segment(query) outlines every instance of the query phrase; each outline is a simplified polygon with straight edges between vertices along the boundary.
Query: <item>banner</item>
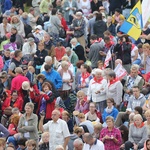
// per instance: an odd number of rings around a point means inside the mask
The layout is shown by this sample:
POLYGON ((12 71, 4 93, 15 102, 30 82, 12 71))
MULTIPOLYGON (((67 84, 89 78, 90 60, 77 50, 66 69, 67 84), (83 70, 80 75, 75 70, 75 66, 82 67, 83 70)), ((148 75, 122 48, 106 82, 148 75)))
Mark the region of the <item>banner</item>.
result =
POLYGON ((105 67, 109 66, 109 61, 112 59, 110 50, 108 50, 105 60, 104 64, 104 68, 107 68, 105 67))
POLYGON ((114 70, 115 74, 116 72, 116 76, 119 80, 120 79, 127 75, 127 72, 121 64, 118 64, 116 68, 114 70))
POLYGON ((140 37, 143 26, 142 15, 141 3, 140 0, 139 0, 131 11, 129 17, 124 22, 120 28, 120 31, 125 33, 127 34, 136 40, 140 37))
POLYGON ((149 19, 150 17, 150 0, 143 0, 142 3, 142 13, 143 23, 143 27, 145 27, 145 25, 149 19))

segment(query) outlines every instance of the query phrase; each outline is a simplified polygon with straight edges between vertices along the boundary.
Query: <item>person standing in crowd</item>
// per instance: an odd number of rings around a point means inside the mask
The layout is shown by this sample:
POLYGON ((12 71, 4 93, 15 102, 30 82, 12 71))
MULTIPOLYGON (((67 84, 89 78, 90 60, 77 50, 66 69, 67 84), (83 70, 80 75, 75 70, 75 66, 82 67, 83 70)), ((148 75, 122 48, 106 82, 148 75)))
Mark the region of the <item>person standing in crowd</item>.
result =
POLYGON ((45 131, 49 131, 49 132, 51 136, 49 140, 50 148, 50 149, 55 150, 56 146, 59 145, 63 145, 64 149, 66 150, 67 148, 68 143, 70 138, 70 135, 67 124, 64 120, 60 119, 59 120, 60 114, 61 113, 57 110, 53 110, 52 115, 52 120, 47 123, 43 125, 44 116, 41 116, 41 118, 39 124, 39 130, 43 132, 45 131))
POLYGON ((97 110, 101 112, 101 114, 106 106, 106 94, 107 80, 102 77, 102 73, 103 73, 100 69, 96 69, 95 72, 95 77, 92 79, 91 80, 89 84, 87 95, 87 100, 89 101, 93 100, 92 101, 96 103, 97 110))

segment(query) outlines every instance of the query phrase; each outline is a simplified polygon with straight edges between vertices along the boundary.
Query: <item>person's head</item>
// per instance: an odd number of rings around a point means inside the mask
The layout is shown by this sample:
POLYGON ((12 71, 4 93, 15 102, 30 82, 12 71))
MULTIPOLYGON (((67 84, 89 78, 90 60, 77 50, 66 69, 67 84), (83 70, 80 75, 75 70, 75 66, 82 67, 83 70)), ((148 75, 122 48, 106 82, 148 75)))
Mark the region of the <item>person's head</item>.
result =
POLYGON ((83 101, 86 95, 85 95, 84 91, 80 90, 77 92, 77 98, 82 101, 83 101))
POLYGON ((45 42, 49 42, 50 40, 50 35, 47 33, 45 33, 44 36, 44 40, 45 42))
POLYGON ((72 51, 70 47, 66 47, 66 50, 65 48, 67 56, 69 57, 72 53, 72 51))
POLYGON ((12 108, 12 114, 15 115, 15 114, 19 115, 20 112, 18 108, 17 107, 13 107, 15 108, 12 108))
POLYGON ((53 5, 51 4, 49 4, 49 11, 52 11, 53 7, 53 5))
POLYGON ((150 49, 150 45, 147 43, 146 43, 142 45, 143 52, 147 54, 147 53, 150 49))
POLYGON ((98 37, 96 37, 98 36, 94 34, 90 36, 90 43, 93 44, 94 42, 95 41, 96 41, 98 37))
POLYGON ((78 42, 76 38, 72 38, 74 39, 71 39, 70 43, 71 43, 73 49, 77 44, 78 42))
POLYGON ((52 66, 47 64, 45 64, 44 68, 47 73, 51 72, 52 66))
POLYGON ((3 19, 3 24, 7 24, 8 22, 8 20, 5 16, 3 19))
POLYGON ((61 2, 62 4, 61 0, 56 0, 56 4, 57 6, 61 6, 61 2))
POLYGON ((5 50, 4 51, 4 56, 8 58, 10 57, 10 51, 11 50, 7 49, 5 50))
POLYGON ((59 120, 60 115, 60 111, 55 109, 55 110, 52 111, 52 116, 51 117, 54 122, 57 122, 58 118, 59 120))
POLYGON ((38 44, 38 50, 42 51, 43 49, 44 51, 44 42, 42 41, 41 40, 38 44))
POLYGON ((102 78, 103 71, 100 69, 95 69, 95 75, 96 79, 98 79, 102 78))
POLYGON ((96 21, 98 21, 102 20, 102 13, 98 13, 97 15, 96 13, 96 21))
POLYGON ((86 144, 93 145, 94 143, 93 144, 93 139, 94 139, 92 134, 88 133, 86 133, 83 135, 83 139, 86 144))
POLYGON ((32 46, 36 43, 33 42, 35 42, 34 38, 31 37, 27 39, 27 43, 28 42, 30 46, 32 46))
POLYGON ((25 111, 27 115, 31 115, 33 112, 34 108, 34 104, 31 102, 27 102, 29 103, 26 103, 25 107, 25 111))
POLYGON ((61 64, 62 69, 65 71, 67 71, 69 67, 69 65, 67 61, 62 61, 61 64))
POLYGON ((45 78, 46 77, 42 74, 38 74, 36 78, 41 84, 44 82, 45 78))
POLYGON ((109 36, 105 36, 104 38, 104 42, 107 44, 109 44, 111 41, 109 36))
POLYGON ((102 6, 99 7, 99 12, 102 13, 106 12, 105 11, 105 8, 102 6))
POLYGON ((103 32, 104 36, 111 36, 111 32, 108 30, 107 29, 104 33, 103 32))
POLYGON ((82 64, 80 68, 82 74, 83 73, 87 73, 85 72, 91 73, 92 70, 91 67, 86 64, 82 64))
MULTIPOLYGON (((11 29, 11 34, 17 34, 18 33, 17 28, 13 27, 11 29)), ((13 42, 15 42, 14 40, 13 42)))
POLYGON ((1 73, 0 71, 0 79, 2 83, 5 83, 7 81, 8 77, 8 76, 6 71, 2 71, 1 73))
POLYGON ((56 15, 57 13, 57 9, 55 8, 53 8, 51 13, 52 15, 56 15))
POLYGON ((142 124, 143 120, 142 116, 140 114, 136 114, 133 119, 134 119, 134 123, 136 126, 140 126, 142 124))
POLYGON ((11 143, 9 143, 6 147, 5 149, 8 150, 15 150, 15 146, 11 143))
POLYGON ((74 127, 73 131, 79 138, 82 134, 82 128, 77 126, 78 127, 74 127))
POLYGON ((121 10, 118 8, 116 8, 115 11, 115 15, 118 16, 121 14, 121 10))
POLYGON ((35 150, 37 146, 36 141, 32 139, 31 139, 27 141, 26 144, 27 150, 35 150))
POLYGON ((101 69, 105 66, 104 65, 103 61, 99 60, 97 63, 98 68, 101 69))
POLYGON ((15 114, 11 116, 11 121, 9 121, 17 127, 19 122, 20 116, 17 114, 15 114))
POLYGON ((3 150, 5 149, 6 143, 6 139, 4 138, 0 138, 0 149, 3 150))
POLYGON ((52 65, 52 57, 50 56, 46 56, 45 59, 45 63, 49 65, 52 65))
POLYGON ((120 130, 123 141, 124 142, 126 142, 128 139, 128 135, 129 131, 127 127, 125 125, 121 125, 119 128, 119 130, 120 130))
POLYGON ((57 145, 55 150, 64 150, 64 147, 61 145, 57 145))
POLYGON ((113 17, 109 16, 107 18, 107 23, 110 24, 112 23, 112 18, 113 17))
POLYGON ((106 116, 106 123, 108 128, 113 128, 114 126, 114 118, 112 116, 108 116, 107 118, 106 116))
POLYGON ((74 139, 73 146, 74 146, 74 150, 82 150, 83 148, 83 143, 81 139, 76 139, 75 141, 74 139))
POLYGON ((112 108, 112 106, 115 106, 115 102, 113 98, 108 98, 107 101, 107 106, 108 108, 112 108))
POLYGON ((75 14, 78 20, 82 19, 83 14, 81 13, 83 12, 77 11, 79 12, 75 12, 77 13, 75 14))
POLYGON ((11 11, 13 14, 16 10, 16 7, 14 6, 11 7, 11 11))
POLYGON ((101 131, 103 127, 101 123, 100 122, 96 122, 93 126, 94 126, 94 133, 100 133, 100 131, 101 131))
POLYGON ((29 66, 28 69, 28 71, 32 72, 30 73, 35 73, 35 68, 33 66, 29 66))
POLYGON ((89 105, 89 110, 91 113, 91 114, 95 113, 96 109, 96 104, 93 102, 92 101, 89 105))
POLYGON ((62 119, 67 122, 69 120, 70 116, 68 112, 67 111, 63 111, 62 114, 62 119))
POLYGON ((22 137, 18 139, 17 142, 19 148, 23 150, 27 147, 26 146, 27 139, 23 137, 22 137))
POLYGON ((21 15, 24 13, 24 12, 22 8, 19 8, 19 12, 18 10, 20 16, 21 15))
POLYGON ((150 110, 147 110, 144 115, 145 115, 147 121, 150 122, 150 110))
POLYGON ((17 67, 15 70, 15 73, 18 74, 23 74, 23 69, 21 67, 17 67))
POLYGON ((116 59, 115 62, 115 66, 116 68, 118 64, 121 64, 122 66, 122 60, 120 59, 116 59))
POLYGON ((133 95, 135 98, 139 98, 140 94, 140 90, 138 86, 133 86, 132 89, 133 95))
POLYGON ((142 107, 138 106, 137 105, 134 109, 134 113, 136 114, 140 114, 142 116, 143 115, 143 111, 142 107))
POLYGON ((48 143, 49 141, 50 136, 49 132, 45 132, 43 133, 42 134, 42 138, 41 136, 43 143, 48 143))
POLYGON ((109 81, 111 81, 115 79, 116 77, 116 73, 112 70, 111 69, 108 73, 107 77, 109 81))
POLYGON ((130 73, 131 77, 135 78, 138 74, 139 69, 139 65, 135 64, 134 63, 131 67, 130 73))
POLYGON ((16 24, 20 22, 19 18, 17 16, 13 16, 11 20, 12 25, 13 24, 16 24))
POLYGON ((50 83, 48 82, 44 82, 42 85, 42 90, 46 93, 47 93, 52 90, 52 87, 50 83))
POLYGON ((20 50, 16 50, 14 53, 14 57, 19 60, 21 60, 22 56, 22 51, 20 50))
POLYGON ((144 44, 140 43, 137 45, 139 54, 142 54, 143 52, 142 45, 144 44))
POLYGON ((29 91, 30 87, 30 82, 28 81, 24 81, 22 84, 22 90, 27 91, 29 91))
POLYGON ((83 63, 84 65, 84 61, 83 60, 79 60, 76 64, 77 68, 79 69, 80 68, 83 63))
POLYGON ((150 139, 147 139, 146 142, 146 150, 150 150, 150 139))
POLYGON ((78 115, 78 119, 80 123, 84 121, 85 120, 85 116, 84 113, 79 113, 78 115))
POLYGON ((29 8, 29 13, 32 13, 30 14, 34 15, 34 8, 32 7, 29 8))
POLYGON ((69 62, 69 57, 67 56, 63 56, 62 59, 62 61, 66 61, 69 62))
POLYGON ((13 90, 11 94, 11 97, 13 101, 16 101, 18 97, 18 91, 17 90, 13 90))

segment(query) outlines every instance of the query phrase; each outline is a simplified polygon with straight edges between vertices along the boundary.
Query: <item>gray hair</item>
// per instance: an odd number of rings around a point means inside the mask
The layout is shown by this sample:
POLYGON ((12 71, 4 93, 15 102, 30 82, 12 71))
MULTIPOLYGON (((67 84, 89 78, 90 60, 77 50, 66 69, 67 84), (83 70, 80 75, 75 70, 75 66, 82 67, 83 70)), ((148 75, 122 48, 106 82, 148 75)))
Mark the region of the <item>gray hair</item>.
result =
POLYGON ((134 122, 136 119, 141 119, 143 122, 143 119, 141 115, 140 114, 136 114, 133 118, 134 122))
POLYGON ((95 74, 100 73, 101 73, 102 76, 103 72, 102 70, 97 68, 97 69, 94 70, 95 74))
POLYGON ((66 52, 71 52, 72 51, 70 47, 66 47, 66 52))
POLYGON ((139 67, 140 69, 139 65, 135 64, 134 64, 131 66, 131 70, 135 70, 139 71, 139 67))
POLYGON ((116 78, 116 73, 112 70, 111 70, 108 72, 108 76, 116 78))
POLYGON ((45 59, 46 64, 48 62, 52 62, 52 57, 50 56, 46 56, 45 59))
POLYGON ((63 146, 62 145, 58 145, 58 147, 57 145, 55 150, 64 150, 63 146))
POLYGON ((73 38, 70 42, 70 43, 75 42, 77 43, 78 42, 76 38, 73 38))
POLYGON ((83 145, 83 143, 81 139, 78 139, 74 140, 73 144, 83 145))

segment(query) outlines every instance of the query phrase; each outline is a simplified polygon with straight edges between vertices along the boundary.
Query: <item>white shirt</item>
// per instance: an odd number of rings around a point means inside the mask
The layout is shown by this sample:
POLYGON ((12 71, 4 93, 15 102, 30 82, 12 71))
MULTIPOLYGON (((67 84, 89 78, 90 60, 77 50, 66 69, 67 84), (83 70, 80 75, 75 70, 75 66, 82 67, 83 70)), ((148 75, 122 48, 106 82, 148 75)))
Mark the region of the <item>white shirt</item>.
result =
POLYGON ((33 46, 30 46, 29 42, 25 42, 27 43, 24 43, 22 50, 22 52, 23 56, 28 54, 32 55, 32 54, 36 53, 36 46, 35 42, 33 46))
MULTIPOLYGON (((1 37, 5 36, 6 32, 5 34, 4 24, 2 22, 0 25, 0 35, 1 37)), ((11 33, 11 24, 7 23, 6 30, 7 32, 11 33)))
MULTIPOLYGON (((132 49, 131 54, 131 58, 133 62, 133 58, 135 55, 135 51, 138 50, 137 46, 136 46, 132 49)), ((141 57, 138 52, 138 57, 136 58, 141 60, 141 57)))
POLYGON ((91 146, 88 144, 84 143, 83 150, 105 150, 104 145, 100 140, 96 140, 94 144, 91 146))
MULTIPOLYGON (((71 76, 68 71, 67 72, 63 72, 62 80, 71 80, 71 76)), ((63 90, 70 90, 71 89, 71 85, 70 85, 67 83, 63 83, 62 91, 63 90)))
POLYGON ((67 124, 64 120, 60 119, 58 119, 57 122, 55 122, 52 120, 45 124, 44 125, 43 127, 45 131, 49 131, 50 135, 49 144, 50 145, 49 148, 51 150, 55 150, 56 146, 58 145, 62 145, 64 144, 64 140, 65 138, 70 136, 69 130, 67 124))
POLYGON ((91 79, 89 85, 87 95, 88 100, 90 100, 92 96, 92 101, 95 102, 100 102, 106 100, 106 94, 107 80, 105 79, 102 80, 100 84, 95 82, 94 79, 91 79), (100 93, 96 94, 97 93, 94 93, 98 91, 100 91, 100 93))

